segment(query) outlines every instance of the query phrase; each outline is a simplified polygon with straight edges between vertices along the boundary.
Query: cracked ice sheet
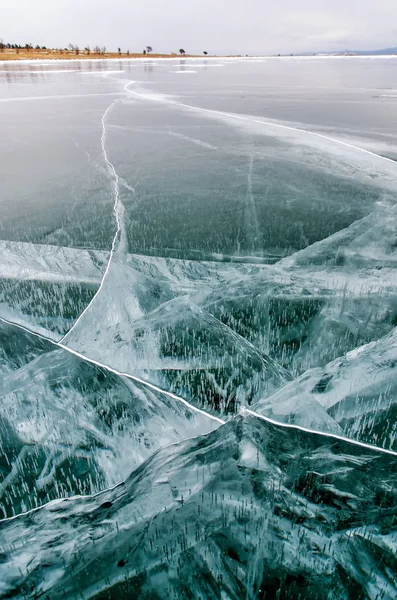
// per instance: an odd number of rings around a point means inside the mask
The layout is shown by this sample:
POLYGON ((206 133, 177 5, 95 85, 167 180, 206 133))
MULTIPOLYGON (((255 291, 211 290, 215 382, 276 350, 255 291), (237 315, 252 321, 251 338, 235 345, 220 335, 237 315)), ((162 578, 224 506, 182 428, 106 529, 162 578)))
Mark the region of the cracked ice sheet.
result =
POLYGON ((379 207, 369 216, 355 222, 347 228, 340 231, 280 261, 279 265, 288 269, 307 268, 316 270, 321 268, 343 271, 357 271, 357 269, 367 271, 374 276, 376 270, 381 269, 383 273, 390 269, 395 269, 397 265, 397 255, 396 251, 397 237, 397 204, 383 207, 379 207))
MULTIPOLYGON (((104 288, 104 306, 98 312, 100 323, 113 322, 118 311, 107 306, 110 297, 116 302, 128 303, 128 313, 136 311, 134 318, 141 316, 159 304, 181 295, 188 295, 200 306, 212 312, 212 306, 229 301, 252 297, 262 294, 272 297, 321 298, 371 296, 395 295, 396 282, 393 249, 394 209, 379 212, 273 266, 186 260, 138 255, 128 255, 121 259, 115 275, 117 289, 125 290, 115 295, 111 285, 104 288), (373 261, 367 259, 371 249, 366 243, 377 244, 377 252, 373 251, 373 261)), ((97 288, 109 257, 106 252, 11 242, 1 242, 0 272, 2 276, 1 314, 9 319, 35 328, 39 327, 65 334, 83 310, 97 288), (91 289, 89 293, 79 294, 79 302, 72 306, 68 305, 68 291, 77 285, 83 290, 91 289), (38 311, 44 299, 47 304, 38 311)), ((125 320, 120 313, 118 319, 121 327, 125 320)))
POLYGON ((6 368, 0 383, 0 429, 3 455, 6 462, 0 474, 0 518, 40 505, 52 499, 79 493, 95 493, 122 480, 158 448, 185 438, 212 431, 217 425, 214 421, 165 395, 102 369, 33 336, 1 324, 0 331, 4 344, 14 344, 14 351, 3 361, 6 368), (72 463, 75 469, 75 477, 69 472, 72 463))
MULTIPOLYGON (((254 325, 249 342, 234 331, 236 324, 226 321, 232 328, 225 325, 225 315, 241 310, 247 301, 252 310, 252 298, 263 303, 265 315, 267 305, 274 301, 331 303, 342 328, 355 330, 364 320, 386 319, 384 326, 371 330, 369 340, 388 332, 393 327, 377 305, 390 295, 389 303, 392 310, 394 287, 389 285, 390 272, 380 280, 368 283, 368 271, 352 278, 351 273, 323 271, 322 281, 315 281, 309 271, 290 272, 277 266, 231 265, 129 256, 114 258, 103 288, 74 330, 66 338, 67 345, 85 355, 107 364, 123 372, 138 374, 163 387, 170 387, 179 393, 197 399, 201 397, 200 386, 188 374, 195 373, 204 386, 203 375, 208 372, 205 388, 209 397, 219 395, 226 411, 233 396, 241 404, 259 399, 268 388, 263 388, 258 381, 249 390, 244 382, 246 375, 255 381, 255 372, 244 366, 248 355, 255 362, 258 351, 266 358, 266 348, 260 344, 261 324, 254 325), (230 368, 227 350, 221 357, 210 352, 210 348, 225 348, 230 343, 234 344, 235 366, 229 373, 229 381, 211 380, 211 368, 230 368), (370 288, 375 303, 372 311, 362 313, 354 304, 362 296, 364 288, 368 292, 364 300, 371 307, 370 288), (355 314, 359 320, 354 324, 355 314)), ((311 348, 309 342, 319 336, 315 329, 316 323, 332 337, 333 321, 326 316, 325 327, 313 312, 308 349, 312 360, 325 360, 315 345, 311 348)), ((275 369, 263 366, 266 381, 270 377, 274 389, 274 376, 277 371, 275 388, 282 383, 285 376, 279 364, 275 369)), ((347 340, 343 352, 355 346, 353 340, 347 340)), ((218 405, 217 399, 208 409, 218 405)))
POLYGON ((396 587, 393 569, 384 569, 384 563, 393 565, 395 545, 395 525, 390 525, 391 509, 378 500, 396 494, 396 458, 346 441, 279 426, 250 415, 237 417, 211 434, 160 450, 120 485, 97 496, 52 503, 39 510, 0 523, 5 558, 0 564, 1 593, 6 597, 22 598, 20 591, 39 583, 38 593, 60 597, 66 590, 69 597, 75 597, 82 588, 93 597, 108 593, 118 597, 122 588, 132 597, 155 594, 162 599, 181 596, 181 582, 190 582, 193 598, 206 598, 209 590, 217 589, 226 598, 246 597, 263 578, 263 568, 271 564, 271 577, 309 573, 307 590, 314 598, 347 598, 352 586, 367 598, 395 598, 396 587), (180 543, 181 536, 186 536, 186 546, 180 543), (232 560, 239 564, 231 573, 232 560), (199 571, 206 577, 191 577, 199 571), (326 589, 326 596, 320 590, 320 585, 326 589), (240 561, 241 553, 249 559, 240 561))
MULTIPOLYGON (((374 287, 389 283, 393 288, 394 280, 390 276, 396 260, 393 250, 396 208, 382 213, 376 213, 329 237, 281 261, 273 268, 265 265, 186 260, 133 254, 127 254, 125 258, 126 266, 160 282, 166 282, 176 294, 211 288, 239 280, 266 277, 279 282, 292 283, 291 276, 302 283, 312 281, 313 271, 319 280, 318 284, 327 288, 337 288, 361 289, 366 279, 370 288, 372 279, 374 287), (344 262, 339 259, 344 252, 344 262)), ((64 283, 83 283, 99 285, 109 258, 108 251, 77 249, 59 246, 0 241, 0 277, 6 279, 18 279, 64 283)), ((316 289, 316 280, 313 285, 314 293, 316 289)))
POLYGON ((108 253, 46 245, 1 241, 0 246, 0 315, 9 320, 20 324, 55 339, 67 331, 92 297, 101 280, 108 253))
MULTIPOLYGON (((328 340, 327 348, 339 348, 332 336, 346 337, 340 327, 350 330, 356 339, 358 330, 365 321, 368 338, 362 333, 361 343, 376 338, 376 330, 368 330, 369 319, 378 323, 378 337, 391 329, 387 321, 379 328, 382 304, 388 296, 387 305, 391 309, 396 290, 393 247, 394 208, 373 214, 342 231, 273 266, 193 261, 135 255, 117 256, 103 289, 68 340, 70 346, 86 355, 123 371, 134 373, 152 368, 152 374, 159 370, 182 368, 186 361, 165 360, 159 354, 161 332, 167 330, 170 314, 166 312, 148 322, 145 316, 165 303, 187 296, 205 311, 198 317, 205 330, 206 312, 219 317, 219 308, 226 305, 230 314, 252 299, 261 296, 264 303, 278 299, 327 302, 319 318, 312 320, 310 334, 296 359, 310 367, 321 365, 327 355, 318 351, 316 326, 328 340), (131 342, 142 327, 145 332, 145 352, 132 348, 131 342), (376 242, 378 251, 368 265, 367 239, 376 242), (363 311, 357 303, 364 295, 369 311, 363 311), (342 247, 346 260, 340 260, 342 247), (384 263, 390 266, 379 269, 384 263)), ((84 302, 74 306, 74 318, 65 318, 65 290, 69 284, 99 281, 109 257, 108 253, 35 245, 2 242, 3 275, 15 277, 16 287, 8 289, 7 303, 4 299, 1 308, 4 317, 31 327, 54 338, 67 331, 85 307, 84 302), (16 288, 26 293, 27 282, 18 279, 30 278, 34 288, 29 291, 32 303, 42 308, 38 315, 26 301, 26 295, 15 293, 16 288), (48 304, 44 304, 39 282, 59 282, 48 296, 48 304), (49 307, 53 311, 57 304, 59 311, 49 316, 46 311, 49 307)), ((203 359, 202 368, 210 368, 209 355, 196 345, 195 354, 203 359)), ((214 326, 222 340, 226 331, 219 322, 214 326)), ((194 307, 185 324, 197 318, 194 307)), ((185 310, 187 305, 176 303, 173 310, 185 310)), ((342 351, 352 349, 348 341, 342 351)))
POLYGON ((69 347, 121 371, 140 376, 165 389, 169 387, 181 395, 195 396, 201 402, 209 402, 209 409, 234 410, 236 403, 243 402, 245 394, 257 394, 260 388, 262 394, 269 385, 274 389, 288 378, 287 374, 268 358, 263 356, 256 348, 217 319, 202 310, 185 295, 176 295, 166 281, 160 281, 155 277, 149 277, 127 265, 125 259, 115 255, 102 289, 74 329, 66 336, 64 343, 69 347))
MULTIPOLYGON (((101 282, 109 256, 108 252, 17 242, 0 241, 0 315, 7 319, 24 325, 55 339, 68 331, 76 319, 84 309, 101 282), (73 302, 68 302, 68 298, 73 290, 79 290, 79 295, 75 294, 73 302)), ((119 271, 118 280, 128 290, 127 295, 131 300, 136 292, 133 280, 149 281, 155 297, 161 288, 165 288, 164 299, 169 299, 178 295, 211 289, 238 277, 248 277, 259 270, 261 266, 198 261, 193 261, 138 255, 126 255, 125 260, 125 275, 119 271), (128 281, 129 276, 133 279, 128 281)), ((151 295, 148 290, 147 299, 151 295)))
POLYGON ((222 319, 257 346, 288 367, 297 376, 309 368, 322 366, 360 345, 373 341, 390 332, 395 325, 397 316, 396 235, 396 207, 377 211, 347 228, 283 260, 271 267, 253 272, 246 278, 242 276, 211 291, 202 290, 193 296, 194 301, 218 318, 222 319))
POLYGON ((291 162, 301 163, 306 167, 312 167, 328 173, 350 178, 387 189, 394 193, 396 181, 395 160, 378 153, 373 149, 368 149, 368 141, 362 145, 355 145, 355 140, 326 131, 321 132, 306 124, 263 117, 259 115, 231 112, 197 105, 190 97, 185 98, 171 94, 160 94, 133 84, 127 86, 131 99, 168 108, 170 110, 178 110, 189 114, 190 119, 213 120, 224 123, 230 128, 242 130, 243 134, 263 138, 265 145, 261 149, 264 157, 277 156, 291 162), (266 140, 274 140, 270 148, 266 148, 266 140))
POLYGON ((26 279, 46 281, 52 281, 60 283, 75 282, 95 284, 100 283, 108 256, 107 252, 85 250, 51 245, 46 245, 7 241, 0 241, 0 277, 8 279, 26 279))
POLYGON ((273 395, 263 398, 257 405, 256 411, 267 416, 287 422, 313 421, 318 423, 327 430, 330 418, 338 423, 347 436, 381 447, 396 450, 397 442, 396 418, 397 412, 397 326, 391 332, 377 340, 352 350, 323 367, 309 370, 296 380, 287 384, 273 395), (312 406, 311 413, 307 413, 312 406))

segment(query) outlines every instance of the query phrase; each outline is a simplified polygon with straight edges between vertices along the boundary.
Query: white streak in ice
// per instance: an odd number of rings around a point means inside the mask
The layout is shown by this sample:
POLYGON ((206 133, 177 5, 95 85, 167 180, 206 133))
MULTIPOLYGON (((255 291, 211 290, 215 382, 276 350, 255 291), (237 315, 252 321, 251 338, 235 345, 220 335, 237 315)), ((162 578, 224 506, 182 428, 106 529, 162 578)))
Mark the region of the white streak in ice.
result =
POLYGON ((63 344, 62 341, 55 341, 52 339, 27 328, 21 325, 0 317, 0 321, 8 325, 16 327, 38 338, 46 341, 70 353, 87 362, 104 369, 118 376, 125 377, 143 385, 157 392, 165 395, 184 404, 186 406, 192 410, 221 424, 225 424, 225 421, 205 411, 198 408, 182 398, 136 376, 127 373, 121 372, 109 366, 99 362, 81 353, 74 350, 70 347, 63 344))
POLYGON ((213 145, 199 139, 176 132, 172 131, 169 126, 168 130, 168 134, 171 136, 182 139, 189 142, 202 147, 217 151, 219 148, 213 145))
POLYGON ((103 92, 101 93, 75 94, 58 95, 26 96, 14 97, 0 98, 0 103, 7 103, 23 101, 46 100, 63 99, 86 98, 90 97, 111 96, 119 96, 125 94, 121 92, 103 92))
MULTIPOLYGON (((127 378, 146 386, 155 391, 180 402, 192 410, 221 424, 225 424, 225 421, 209 413, 194 406, 184 399, 153 384, 130 374, 121 372, 86 356, 74 350, 69 347, 37 333, 23 326, 0 317, 0 321, 8 325, 16 327, 28 333, 68 352, 87 362, 95 365, 119 376, 127 378)), ((277 426, 289 429, 293 429, 341 441, 377 452, 395 456, 397 456, 397 452, 372 445, 332 433, 314 430, 306 428, 293 424, 276 421, 244 407, 240 409, 242 415, 250 414, 265 421, 277 426)))
POLYGON ((322 134, 308 130, 298 128, 291 126, 274 123, 264 120, 227 112, 203 108, 192 105, 185 104, 162 96, 152 96, 147 94, 143 94, 131 91, 128 87, 133 84, 130 82, 123 88, 128 92, 135 97, 147 100, 160 102, 196 111, 203 113, 217 115, 247 122, 260 124, 266 126, 301 133, 329 141, 350 148, 391 163, 396 164, 395 160, 383 156, 374 152, 338 139, 326 136, 322 134))
POLYGON ((307 433, 314 434, 355 445, 369 450, 376 451, 394 456, 397 456, 397 452, 372 445, 332 433, 310 429, 294 424, 277 421, 244 407, 240 410, 243 415, 248 414, 263 420, 277 426, 280 426, 285 428, 298 430, 307 433))
POLYGON ((109 113, 117 101, 115 99, 112 104, 107 108, 102 117, 102 130, 101 143, 102 153, 113 181, 113 191, 114 202, 113 209, 117 225, 115 234, 113 238, 108 262, 103 276, 98 289, 92 299, 67 333, 59 341, 61 344, 75 328, 80 321, 91 306, 100 292, 104 284, 105 280, 110 268, 118 237, 121 231, 120 201, 119 200, 119 177, 112 162, 110 162, 106 149, 106 119, 109 113))

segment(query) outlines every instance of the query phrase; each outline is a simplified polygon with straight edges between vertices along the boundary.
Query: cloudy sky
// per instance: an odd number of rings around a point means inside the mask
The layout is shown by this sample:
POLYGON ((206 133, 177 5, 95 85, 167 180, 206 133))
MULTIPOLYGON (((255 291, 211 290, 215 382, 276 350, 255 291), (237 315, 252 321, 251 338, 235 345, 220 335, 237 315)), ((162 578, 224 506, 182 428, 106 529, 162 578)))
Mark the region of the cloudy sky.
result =
POLYGON ((397 46, 397 0, 151 0, 147 2, 134 0, 12 0, 7 2, 2 0, 0 28, 0 38, 22 44, 29 42, 53 47, 66 46, 71 43, 81 46, 98 44, 114 50, 119 46, 132 52, 139 51, 146 45, 152 45, 155 51, 170 52, 184 47, 187 52, 194 52, 257 54, 342 49, 367 49, 397 46))

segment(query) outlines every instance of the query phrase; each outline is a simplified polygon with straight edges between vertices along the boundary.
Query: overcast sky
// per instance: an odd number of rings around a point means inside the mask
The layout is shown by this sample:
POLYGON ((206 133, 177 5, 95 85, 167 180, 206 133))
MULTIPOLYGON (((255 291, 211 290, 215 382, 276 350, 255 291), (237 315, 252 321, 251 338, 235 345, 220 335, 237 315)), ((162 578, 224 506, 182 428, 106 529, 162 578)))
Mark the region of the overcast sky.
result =
POLYGON ((114 50, 119 46, 130 51, 141 51, 144 46, 150 45, 158 52, 176 51, 182 47, 189 52, 257 54, 340 49, 373 49, 397 45, 397 0, 147 0, 29 0, 1 0, 0 38, 22 44, 27 42, 54 47, 67 46, 70 42, 81 46, 98 44, 114 50))

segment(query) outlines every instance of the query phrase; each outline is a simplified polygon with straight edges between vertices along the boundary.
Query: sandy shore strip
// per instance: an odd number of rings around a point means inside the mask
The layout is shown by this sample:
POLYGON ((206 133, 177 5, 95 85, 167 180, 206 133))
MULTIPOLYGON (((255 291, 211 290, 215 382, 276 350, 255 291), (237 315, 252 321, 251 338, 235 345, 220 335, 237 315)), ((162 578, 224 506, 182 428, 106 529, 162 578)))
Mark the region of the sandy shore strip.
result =
POLYGON ((11 61, 38 60, 42 61, 53 60, 93 60, 116 59, 155 59, 196 58, 203 58, 203 55, 191 55, 187 54, 181 55, 177 53, 167 54, 162 54, 152 53, 148 54, 136 53, 120 53, 116 52, 96 53, 92 52, 89 53, 81 51, 77 55, 75 51, 45 50, 37 50, 33 49, 29 50, 23 49, 6 49, 0 52, 0 61, 11 61))

